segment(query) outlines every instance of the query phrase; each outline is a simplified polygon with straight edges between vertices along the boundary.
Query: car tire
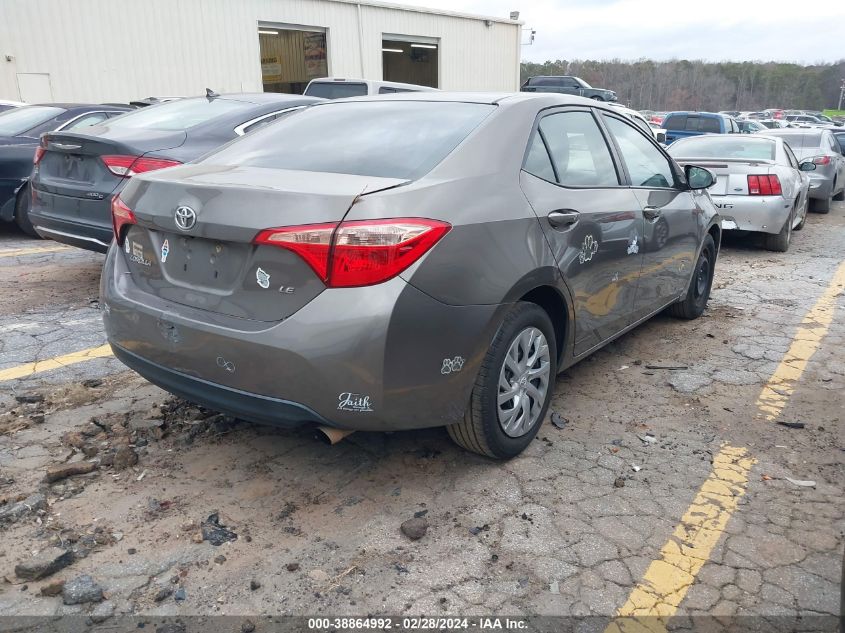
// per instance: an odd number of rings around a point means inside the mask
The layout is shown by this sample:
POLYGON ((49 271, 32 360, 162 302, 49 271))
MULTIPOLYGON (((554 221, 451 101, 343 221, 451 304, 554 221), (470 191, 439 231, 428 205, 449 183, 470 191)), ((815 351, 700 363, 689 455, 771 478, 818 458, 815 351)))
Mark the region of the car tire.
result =
POLYGON ((831 205, 831 198, 829 197, 825 199, 817 199, 813 200, 813 205, 812 210, 817 213, 825 214, 829 213, 831 205))
POLYGON ((792 233, 792 225, 794 220, 793 213, 790 213, 781 230, 778 234, 764 234, 764 245, 767 250, 777 252, 786 252, 790 245, 792 233))
POLYGON ((837 201, 841 201, 845 200, 845 187, 843 187, 843 189, 837 194, 832 197, 832 200, 837 201))
POLYGON ((604 102, 604 99, 600 96, 593 96, 592 99, 600 102, 604 102))
MULTIPOLYGON (((803 229, 806 222, 806 218, 809 206, 809 198, 805 201, 805 205, 803 209, 803 213, 800 221, 793 229, 793 231, 799 231, 803 229)), ((797 200, 795 207, 797 211, 797 200)))
POLYGON ((15 213, 14 220, 20 230, 31 237, 40 238, 31 222, 29 218, 29 210, 31 205, 30 188, 28 183, 19 190, 15 206, 15 213))
POLYGON ((481 364, 463 420, 447 427, 450 438, 463 448, 482 455, 503 460, 513 458, 524 450, 536 435, 547 413, 557 372, 557 350, 553 325, 546 311, 534 303, 518 302, 506 315, 481 364), (527 391, 528 384, 532 386, 534 393, 542 395, 542 401, 527 391), (515 391, 513 398, 500 402, 500 397, 515 391), (518 377, 513 369, 525 372, 518 377), (527 364, 534 355, 537 360, 527 364), (546 340, 544 345, 538 334, 546 340))
POLYGON ((668 311, 673 317, 691 320, 700 317, 707 305, 714 275, 716 259, 716 253, 715 244, 712 237, 708 234, 705 239, 691 279, 688 290, 684 298, 669 307, 668 311))

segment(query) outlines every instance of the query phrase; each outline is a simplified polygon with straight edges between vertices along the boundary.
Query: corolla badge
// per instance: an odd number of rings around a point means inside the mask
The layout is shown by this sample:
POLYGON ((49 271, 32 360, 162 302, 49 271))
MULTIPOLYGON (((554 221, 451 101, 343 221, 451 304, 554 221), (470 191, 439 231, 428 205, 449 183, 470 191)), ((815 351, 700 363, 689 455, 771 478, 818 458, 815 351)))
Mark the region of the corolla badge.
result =
POLYGON ((179 206, 175 211, 175 222, 178 228, 186 231, 191 229, 195 226, 197 217, 196 216, 196 212, 191 208, 187 206, 179 206))
POLYGON ((599 246, 598 243, 590 233, 585 238, 578 257, 580 263, 583 264, 591 260, 593 256, 598 250, 599 246))

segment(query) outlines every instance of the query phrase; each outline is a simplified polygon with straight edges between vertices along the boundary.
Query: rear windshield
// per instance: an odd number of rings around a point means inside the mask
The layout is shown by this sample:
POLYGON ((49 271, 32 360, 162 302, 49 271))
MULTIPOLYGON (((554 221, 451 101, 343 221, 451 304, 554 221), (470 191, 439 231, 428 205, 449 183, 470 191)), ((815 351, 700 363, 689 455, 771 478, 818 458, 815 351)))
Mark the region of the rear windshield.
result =
POLYGON ((362 96, 367 95, 367 85, 363 83, 346 83, 312 82, 306 89, 304 94, 307 96, 331 99, 362 96))
POLYGON ((150 106, 124 115, 110 122, 111 127, 123 129, 152 129, 168 131, 182 131, 220 116, 256 107, 253 103, 222 98, 215 98, 210 100, 206 98, 186 99, 150 106))
POLYGON ((65 110, 61 108, 49 106, 30 106, 15 109, 0 115, 0 136, 14 136, 19 135, 40 125, 62 114, 65 110))
POLYGON ((741 138, 720 136, 716 137, 702 136, 678 140, 669 147, 669 154, 676 158, 731 158, 765 160, 775 160, 776 143, 768 139, 741 138))
POLYGON ((778 134, 782 139, 788 143, 793 150, 807 148, 819 148, 821 145, 821 141, 822 135, 818 133, 807 133, 803 134, 799 133, 789 133, 785 134, 778 134))
POLYGON ((441 161, 477 126, 495 109, 494 105, 450 102, 374 101, 337 103, 313 106, 292 117, 285 118, 231 144, 205 159, 215 164, 323 172, 406 179, 415 179, 425 174, 441 161))

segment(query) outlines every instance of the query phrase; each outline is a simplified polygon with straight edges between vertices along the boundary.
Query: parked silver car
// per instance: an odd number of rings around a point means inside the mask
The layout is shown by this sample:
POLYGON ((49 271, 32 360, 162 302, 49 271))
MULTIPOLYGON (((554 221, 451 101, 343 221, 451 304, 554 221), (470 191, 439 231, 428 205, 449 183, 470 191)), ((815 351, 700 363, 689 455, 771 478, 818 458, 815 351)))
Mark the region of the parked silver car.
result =
POLYGON ((787 251, 791 240, 792 230, 799 230, 803 227, 808 209, 810 180, 807 174, 817 168, 811 159, 800 163, 782 138, 757 133, 752 136, 704 135, 677 140, 667 150, 681 165, 694 164, 710 169, 717 177, 717 183, 708 191, 722 216, 722 228, 765 233, 765 247, 774 251, 787 251))
POLYGON ((809 159, 816 165, 816 169, 810 173, 810 197, 814 202, 811 210, 821 213, 829 213, 832 200, 845 201, 845 152, 830 129, 819 128, 807 129, 791 129, 771 130, 766 134, 782 138, 788 144, 800 161, 809 159))
POLYGON ((101 285, 105 327, 115 356, 151 381, 176 394, 248 420, 293 426, 309 422, 345 430, 398 430, 446 425, 452 438, 467 449, 498 458, 514 457, 532 441, 546 413, 557 374, 663 309, 683 319, 700 316, 708 300, 721 234, 718 215, 705 189, 715 181, 710 171, 690 166, 683 171, 652 138, 627 117, 591 99, 553 94, 458 94, 427 92, 343 100, 316 105, 255 132, 192 164, 135 176, 113 203, 115 238, 106 259, 101 285), (664 239, 652 240, 650 227, 665 220, 672 231, 664 239))

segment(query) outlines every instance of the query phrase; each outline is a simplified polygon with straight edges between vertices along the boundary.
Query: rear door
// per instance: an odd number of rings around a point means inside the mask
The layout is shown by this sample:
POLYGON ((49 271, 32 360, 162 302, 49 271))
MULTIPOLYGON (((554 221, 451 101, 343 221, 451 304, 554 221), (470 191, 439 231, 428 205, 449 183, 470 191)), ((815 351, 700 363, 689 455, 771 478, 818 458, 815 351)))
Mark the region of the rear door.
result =
POLYGON ((575 355, 582 354, 619 332, 630 320, 642 259, 639 246, 643 237, 643 218, 638 200, 617 169, 611 149, 590 108, 567 108, 551 111, 540 119, 531 138, 521 177, 521 186, 538 217, 560 270, 573 298, 575 315, 575 355))
POLYGON ((674 163, 655 142, 622 118, 605 112, 601 117, 615 144, 633 191, 640 204, 644 220, 644 236, 641 246, 643 263, 632 319, 637 320, 661 308, 685 291, 696 257, 703 216, 694 196, 683 184, 674 163))

